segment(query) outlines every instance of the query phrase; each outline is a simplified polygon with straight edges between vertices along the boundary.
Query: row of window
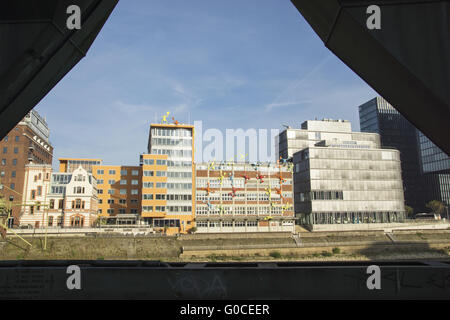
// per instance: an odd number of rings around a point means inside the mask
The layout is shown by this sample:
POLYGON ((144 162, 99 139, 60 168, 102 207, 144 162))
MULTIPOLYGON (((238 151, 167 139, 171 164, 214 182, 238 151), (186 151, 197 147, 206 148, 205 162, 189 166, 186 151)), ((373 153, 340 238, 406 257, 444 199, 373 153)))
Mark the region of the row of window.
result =
MULTIPOLYGON (((138 189, 131 189, 130 195, 137 195, 139 193, 138 189)), ((108 189, 107 192, 108 194, 113 195, 115 194, 115 189, 108 189)), ((124 195, 127 193, 127 189, 120 189, 119 192, 119 194, 124 195)), ((104 192, 104 190, 102 189, 98 189, 98 194, 103 194, 104 192)))
POLYGON ((343 191, 310 191, 312 192, 300 193, 298 195, 298 200, 302 202, 304 201, 319 200, 343 200, 343 191))
MULTIPOLYGON (((136 199, 130 199, 130 203, 136 205, 134 204, 138 204, 138 200, 136 199)), ((117 199, 120 201, 117 203, 122 204, 126 204, 126 199, 117 199)), ((113 199, 108 199, 107 202, 109 204, 114 204, 115 202, 115 200, 113 199)), ((99 199, 98 202, 99 204, 103 204, 103 200, 101 199, 99 199)))
MULTIPOLYGON (((144 165, 153 165, 155 164, 155 160, 153 159, 144 159, 143 162, 144 165)), ((157 159, 156 161, 156 165, 167 165, 167 160, 161 159, 157 159)))
POLYGON ((221 207, 214 205, 210 207, 206 206, 196 206, 196 214, 199 215, 215 214, 244 215, 267 215, 272 214, 277 215, 282 214, 284 209, 282 207, 278 206, 273 207, 269 206, 246 206, 248 207, 242 206, 225 206, 221 207))
MULTIPOLYGON (((4 166, 8 165, 7 164, 7 159, 3 158, 1 161, 1 164, 4 166)), ((17 164, 17 159, 13 159, 12 162, 12 163, 15 167, 17 164)))
POLYGON ((169 136, 188 137, 192 137, 192 130, 182 128, 172 129, 166 128, 168 129, 162 128, 153 128, 152 131, 152 136, 156 135, 157 136, 169 136))
POLYGON ((166 207, 164 206, 142 206, 142 211, 145 212, 154 212, 152 211, 159 212, 164 212, 166 211, 166 207))
POLYGON ((143 194, 142 197, 143 200, 154 200, 152 199, 159 200, 165 200, 166 198, 166 194, 143 194))
MULTIPOLYGON (((218 201, 222 200, 229 201, 235 200, 236 201, 269 201, 269 197, 267 193, 242 193, 236 192, 235 194, 229 193, 211 193, 208 195, 205 193, 197 193, 196 198, 199 201, 218 201)), ((276 201, 280 199, 279 195, 272 193, 270 199, 276 201)), ((292 198, 292 192, 282 193, 283 198, 292 198)))
MULTIPOLYGON (((139 181, 135 179, 134 179, 132 180, 131 181, 131 185, 138 185, 139 183, 139 181)), ((102 179, 98 179, 97 181, 97 185, 102 185, 104 184, 104 180, 102 179)), ((127 185, 127 180, 123 179, 120 180, 120 185, 127 185)), ((110 179, 109 181, 108 179, 108 184, 112 185, 116 183, 116 180, 112 179, 110 179)))
POLYGON ((153 147, 155 145, 174 146, 191 146, 192 142, 191 139, 179 139, 161 138, 152 138, 152 139, 151 143, 153 147))
MULTIPOLYGON (((124 214, 126 213, 126 209, 120 208, 122 209, 118 209, 118 213, 120 214, 124 214)), ((109 214, 113 214, 115 213, 115 209, 107 209, 106 213, 107 212, 109 214)), ((138 212, 138 210, 136 209, 130 209, 130 213, 135 214, 139 213, 138 212)), ((98 209, 98 213, 101 214, 103 213, 103 211, 102 209, 98 209)))
MULTIPOLYGON (((7 147, 3 147, 3 154, 7 154, 8 149, 7 147)), ((18 154, 18 147, 14 147, 13 152, 14 150, 14 154, 18 154)))
MULTIPOLYGON (((104 169, 98 169, 97 171, 97 175, 104 175, 104 169)), ((139 174, 139 170, 133 170, 131 171, 133 176, 138 176, 139 174)), ((112 169, 108 171, 109 176, 110 175, 115 175, 117 171, 112 169)), ((128 174, 128 171, 125 169, 124 169, 120 171, 123 176, 128 174)))
MULTIPOLYGON (((189 190, 192 189, 192 184, 190 183, 173 183, 157 182, 156 184, 156 188, 160 188, 175 189, 189 190)), ((152 182, 143 182, 143 188, 154 188, 155 184, 152 182)))
POLYGON ((153 149, 152 152, 152 154, 164 155, 168 155, 170 157, 192 157, 192 150, 177 150, 159 149, 153 149))
POLYGON ((255 227, 259 224, 258 223, 257 221, 209 221, 200 221, 196 223, 197 228, 198 227, 219 227, 233 227, 233 223, 235 227, 246 227, 244 226, 251 227, 255 227))
MULTIPOLYGON (((148 170, 144 170, 143 173, 144 176, 153 176, 155 175, 155 171, 148 170)), ((156 171, 156 176, 163 177, 167 176, 166 175, 166 171, 156 171)))
MULTIPOLYGON (((3 140, 4 142, 8 142, 9 138, 8 136, 5 136, 3 140)), ((15 136, 15 142, 19 142, 20 138, 19 136, 15 136)))

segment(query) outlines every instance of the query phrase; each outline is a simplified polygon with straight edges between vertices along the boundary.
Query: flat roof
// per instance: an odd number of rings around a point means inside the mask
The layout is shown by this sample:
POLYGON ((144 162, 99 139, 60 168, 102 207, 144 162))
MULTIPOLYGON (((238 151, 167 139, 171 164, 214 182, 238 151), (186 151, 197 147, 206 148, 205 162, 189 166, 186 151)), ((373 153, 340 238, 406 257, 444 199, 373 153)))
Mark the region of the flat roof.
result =
POLYGON ((180 124, 177 125, 172 123, 155 124, 153 123, 149 125, 152 127, 158 127, 175 128, 184 128, 193 129, 194 127, 194 125, 180 124))
POLYGON ((61 163, 61 161, 69 161, 67 160, 75 161, 73 160, 80 161, 102 161, 102 159, 83 158, 60 158, 58 159, 61 163))

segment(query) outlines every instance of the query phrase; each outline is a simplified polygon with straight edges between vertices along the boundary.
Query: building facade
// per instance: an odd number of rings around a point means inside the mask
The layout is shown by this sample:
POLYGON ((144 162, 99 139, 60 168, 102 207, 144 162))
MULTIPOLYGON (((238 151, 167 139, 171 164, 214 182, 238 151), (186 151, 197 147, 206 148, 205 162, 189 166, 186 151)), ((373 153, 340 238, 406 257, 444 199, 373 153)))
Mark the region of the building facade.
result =
POLYGON ((377 97, 359 106, 360 128, 362 132, 370 132, 379 134, 382 148, 394 148, 400 151, 403 186, 406 204, 414 209, 415 212, 422 211, 425 203, 424 192, 424 181, 421 175, 420 170, 419 149, 418 149, 416 128, 385 100, 381 97, 377 97))
MULTIPOLYGON (((35 110, 31 110, 0 142, 0 156, 1 160, 0 167, 0 183, 6 187, 0 189, 0 195, 16 203, 21 201, 21 196, 24 187, 25 171, 25 166, 29 164, 51 164, 53 156, 53 148, 49 140, 49 130, 46 121, 35 110)), ((12 208, 12 218, 9 225, 19 226, 20 206, 14 205, 12 208)))
POLYGON ((349 121, 325 119, 321 121, 314 120, 302 123, 302 129, 287 129, 279 135, 280 147, 280 157, 292 156, 294 167, 294 204, 295 212, 300 224, 308 226, 334 224, 354 224, 400 222, 404 220, 404 201, 399 152, 394 149, 381 149, 379 135, 352 131, 349 121))
POLYGON ((449 205, 450 197, 450 158, 440 149, 436 146, 422 133, 418 130, 391 105, 386 100, 381 97, 377 97, 358 107, 359 111, 361 131, 379 133, 381 140, 381 146, 384 148, 394 148, 400 151, 403 185, 405 197, 405 203, 413 208, 416 213, 426 210, 425 204, 432 200, 439 200, 449 205))
POLYGON ((70 173, 52 172, 51 165, 44 165, 30 164, 25 166, 25 175, 23 196, 22 201, 24 205, 21 210, 20 223, 21 226, 30 226, 35 228, 52 227, 89 227, 95 224, 97 217, 98 204, 96 183, 96 179, 81 166, 70 173))
POLYGON ((426 203, 433 200, 437 200, 443 202, 447 207, 450 206, 450 157, 421 132, 417 129, 417 137, 419 145, 421 171, 425 184, 425 201, 426 203))
POLYGON ((92 172, 97 181, 98 195, 98 215, 109 224, 137 224, 141 210, 142 170, 141 166, 126 166, 94 165, 92 168, 92 172))
POLYGON ((101 159, 93 159, 71 158, 59 158, 59 172, 63 172, 70 173, 79 168, 80 166, 86 170, 87 172, 92 173, 93 171, 93 167, 96 166, 103 164, 101 159))
POLYGON ((213 163, 196 163, 196 225, 198 233, 217 232, 244 232, 295 231, 293 204, 292 168, 289 163, 281 164, 270 163, 266 164, 257 163, 253 164, 245 163, 221 163, 217 164, 213 163))
POLYGON ((194 127, 190 125, 177 124, 151 124, 148 145, 148 153, 141 155, 142 179, 142 212, 141 216, 145 224, 153 226, 157 230, 163 231, 168 234, 188 232, 194 226, 195 206, 195 199, 194 195, 195 185, 194 146, 194 127))

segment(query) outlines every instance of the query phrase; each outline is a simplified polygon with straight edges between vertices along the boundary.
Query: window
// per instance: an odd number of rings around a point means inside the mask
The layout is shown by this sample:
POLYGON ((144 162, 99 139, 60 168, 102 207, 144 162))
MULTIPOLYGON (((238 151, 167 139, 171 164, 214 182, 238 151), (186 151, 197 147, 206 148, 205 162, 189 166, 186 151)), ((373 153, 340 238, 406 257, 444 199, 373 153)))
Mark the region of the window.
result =
POLYGON ((104 174, 104 170, 97 170, 97 174, 99 175, 103 175, 104 174))
POLYGON ((153 182, 143 182, 143 188, 153 188, 154 184, 153 182))
POLYGON ((104 203, 103 202, 102 199, 99 199, 98 202, 100 204, 104 203))
POLYGON ((70 221, 71 225, 71 227, 82 227, 84 224, 84 218, 79 216, 74 216, 76 217, 71 217, 70 221))
POLYGON ((126 200, 124 199, 119 199, 119 203, 122 204, 126 204, 126 200))
POLYGON ((115 180, 111 179, 112 180, 108 180, 108 184, 113 185, 115 182, 115 180))
POLYGON ((154 164, 154 160, 152 159, 144 159, 143 161, 144 165, 152 165, 154 164))
POLYGON ((142 211, 145 212, 152 212, 153 210, 153 206, 142 206, 142 211))
POLYGON ((125 214, 125 209, 119 209, 119 214, 125 214))
POLYGON ((15 142, 19 142, 19 136, 15 136, 15 142))
POLYGON ((36 191, 35 190, 31 190, 31 199, 34 200, 36 196, 36 191))
POLYGON ((138 185, 138 180, 132 180, 131 183, 133 185, 138 185))
POLYGON ((50 216, 48 220, 48 226, 52 227, 53 225, 53 216, 50 216))
POLYGON ((156 200, 165 200, 165 194, 156 194, 155 197, 156 200))
POLYGON ((120 181, 120 185, 126 185, 127 183, 128 182, 124 179, 121 179, 120 181))
POLYGON ((113 195, 115 192, 115 190, 113 189, 109 189, 108 191, 108 195, 109 194, 113 195))
POLYGON ((116 171, 114 170, 109 170, 109 175, 115 175, 116 173, 116 171))
POLYGON ((83 201, 80 199, 75 199, 75 201, 72 201, 72 208, 79 209, 84 209, 85 203, 85 201, 83 201))
POLYGON ((121 175, 127 175, 128 173, 126 169, 122 169, 121 171, 121 175))
POLYGON ((58 205, 58 209, 63 209, 64 201, 65 200, 60 199, 58 205))
POLYGON ((98 189, 98 194, 103 194, 103 189, 98 189))
POLYGON ((10 185, 10 189, 14 190, 15 188, 15 183, 11 183, 10 185))
POLYGON ((143 194, 143 195, 142 199, 145 200, 153 200, 153 194, 143 194))
POLYGON ((7 142, 8 140, 8 136, 5 136, 4 141, 7 142))
POLYGON ((138 190, 136 189, 132 189, 131 191, 131 195, 137 195, 138 194, 138 190))
POLYGON ((4 147, 3 149, 3 153, 6 154, 7 152, 7 147, 4 147))
POLYGON ((107 213, 110 214, 114 214, 114 209, 107 209, 107 213))
POLYGON ((131 209, 131 213, 134 214, 138 213, 137 209, 131 209))
POLYGON ((18 154, 18 147, 15 147, 14 150, 14 154, 18 154))
POLYGON ((108 204, 114 204, 114 199, 109 199, 107 200, 108 204))
POLYGON ((103 179, 99 179, 98 181, 97 179, 97 184, 100 185, 104 183, 104 180, 103 179))
POLYGON ((80 186, 76 187, 74 187, 74 192, 72 193, 77 194, 84 194, 85 192, 85 188, 80 186))
POLYGON ((138 202, 138 200, 136 199, 131 199, 130 202, 132 204, 137 204, 138 202))
POLYGON ((154 175, 154 171, 144 170, 143 172, 144 176, 153 176, 154 175))
POLYGON ((5 171, 1 171, 0 174, 1 177, 4 177, 5 175, 5 171))
POLYGON ((13 165, 16 166, 17 164, 17 159, 13 159, 13 165))
POLYGON ((139 173, 139 171, 137 170, 132 170, 132 174, 133 176, 137 176, 139 173))
POLYGON ((16 177, 16 171, 12 171, 11 173, 11 177, 14 178, 16 177))
POLYGON ((40 196, 42 195, 42 186, 38 186, 37 189, 37 195, 40 196))
POLYGON ((2 159, 1 163, 3 166, 6 165, 6 159, 2 159))
POLYGON ((120 189, 120 194, 122 195, 126 195, 126 189, 120 189))

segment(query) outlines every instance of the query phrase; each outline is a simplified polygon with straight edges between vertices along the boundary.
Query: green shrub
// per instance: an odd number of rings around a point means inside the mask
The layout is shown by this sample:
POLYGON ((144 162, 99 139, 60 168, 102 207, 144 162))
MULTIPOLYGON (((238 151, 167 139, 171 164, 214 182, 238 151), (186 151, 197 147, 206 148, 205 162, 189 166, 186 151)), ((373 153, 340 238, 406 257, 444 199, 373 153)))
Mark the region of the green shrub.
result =
POLYGON ((332 253, 335 254, 339 254, 341 252, 340 249, 341 248, 336 247, 332 249, 332 253))
POLYGON ((329 257, 333 255, 333 253, 326 251, 322 251, 321 255, 325 257, 329 257))
POLYGON ((280 259, 281 257, 281 253, 277 251, 271 251, 273 252, 269 252, 271 253, 268 255, 276 259, 280 259))

